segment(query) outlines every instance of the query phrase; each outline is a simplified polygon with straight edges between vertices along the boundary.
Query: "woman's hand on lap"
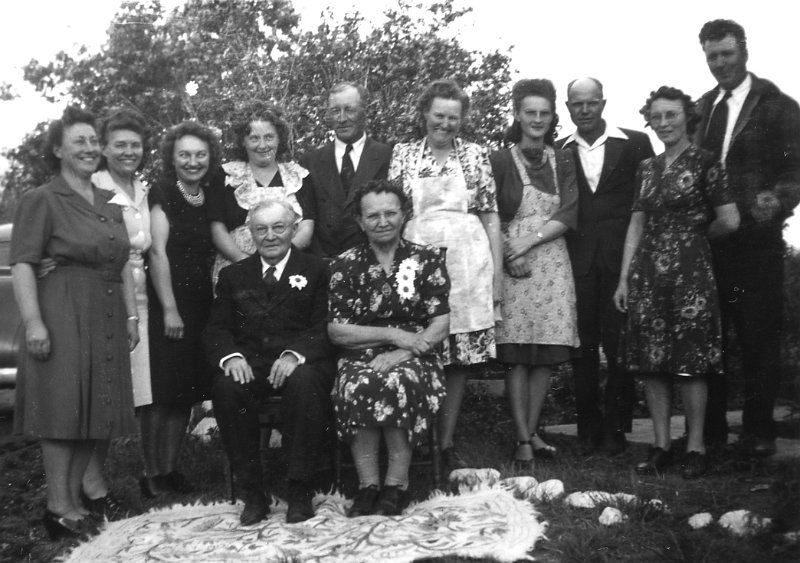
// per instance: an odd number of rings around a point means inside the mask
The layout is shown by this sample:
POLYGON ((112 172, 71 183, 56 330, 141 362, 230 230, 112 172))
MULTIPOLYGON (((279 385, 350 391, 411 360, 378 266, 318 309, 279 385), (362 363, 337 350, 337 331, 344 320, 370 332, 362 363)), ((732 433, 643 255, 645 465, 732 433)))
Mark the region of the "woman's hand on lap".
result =
POLYGON ((388 371, 396 365, 413 357, 413 353, 408 350, 400 349, 379 354, 369 362, 369 366, 375 371, 379 373, 384 373, 388 371))

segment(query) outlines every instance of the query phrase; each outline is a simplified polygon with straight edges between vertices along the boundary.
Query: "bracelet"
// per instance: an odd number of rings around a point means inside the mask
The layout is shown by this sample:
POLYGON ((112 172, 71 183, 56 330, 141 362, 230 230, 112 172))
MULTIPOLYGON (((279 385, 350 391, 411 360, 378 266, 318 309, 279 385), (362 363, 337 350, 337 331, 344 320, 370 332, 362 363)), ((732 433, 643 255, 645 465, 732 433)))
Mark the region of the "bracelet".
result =
POLYGON ((128 321, 135 320, 138 324, 139 320, 140 320, 138 316, 132 315, 134 316, 128 316, 127 319, 128 321))

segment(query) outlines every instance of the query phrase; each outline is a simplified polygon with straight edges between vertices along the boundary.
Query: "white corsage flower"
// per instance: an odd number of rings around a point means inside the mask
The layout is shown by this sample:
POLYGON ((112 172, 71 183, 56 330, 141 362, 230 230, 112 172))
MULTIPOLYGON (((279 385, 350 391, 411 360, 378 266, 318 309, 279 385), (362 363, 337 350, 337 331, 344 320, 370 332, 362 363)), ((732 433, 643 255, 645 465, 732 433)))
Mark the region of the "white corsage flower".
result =
POLYGON ((288 280, 291 288, 296 288, 294 289, 302 290, 307 284, 307 278, 301 275, 293 275, 288 278, 288 280))
POLYGON ((416 277, 416 272, 419 266, 417 262, 411 258, 409 258, 402 261, 398 268, 396 275, 398 295, 404 300, 412 299, 415 293, 414 288, 414 284, 416 277))

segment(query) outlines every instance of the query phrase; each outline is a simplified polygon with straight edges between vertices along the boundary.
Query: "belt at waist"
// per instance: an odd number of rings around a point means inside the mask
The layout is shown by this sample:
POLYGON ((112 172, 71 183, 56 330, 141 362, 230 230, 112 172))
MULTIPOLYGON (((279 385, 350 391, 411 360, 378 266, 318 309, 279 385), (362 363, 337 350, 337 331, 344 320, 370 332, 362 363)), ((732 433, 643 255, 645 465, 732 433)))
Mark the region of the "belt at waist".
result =
POLYGON ((71 264, 58 264, 56 268, 47 274, 48 276, 61 274, 88 278, 97 279, 109 282, 122 283, 122 278, 120 272, 107 269, 71 264))

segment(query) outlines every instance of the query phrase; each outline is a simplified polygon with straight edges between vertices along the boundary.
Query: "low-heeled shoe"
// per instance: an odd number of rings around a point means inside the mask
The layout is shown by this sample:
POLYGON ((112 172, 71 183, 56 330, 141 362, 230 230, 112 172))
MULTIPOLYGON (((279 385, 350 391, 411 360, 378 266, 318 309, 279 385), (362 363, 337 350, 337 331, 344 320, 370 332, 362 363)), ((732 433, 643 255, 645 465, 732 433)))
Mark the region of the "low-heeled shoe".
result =
POLYGON ((685 479, 693 479, 698 478, 704 475, 708 472, 708 456, 696 451, 692 451, 687 453, 683 461, 681 471, 682 477, 685 479))
POLYGON ((674 461, 673 455, 671 450, 665 450, 660 447, 654 447, 649 450, 647 459, 639 463, 634 467, 637 474, 646 475, 657 473, 672 465, 674 461))
POLYGON ((384 486, 379 493, 377 501, 375 505, 375 515, 392 516, 399 515, 404 507, 406 492, 400 489, 396 486, 384 486))
POLYGON ((89 518, 84 518, 80 520, 72 520, 59 515, 49 510, 45 510, 42 520, 42 522, 51 540, 56 541, 67 539, 80 539, 84 540, 91 536, 99 532, 96 526, 91 522, 89 518))
POLYGON ((351 506, 348 510, 347 515, 349 517, 356 517, 374 514, 375 505, 379 492, 377 485, 371 485, 360 489, 359 489, 354 498, 351 506))
POLYGON ((114 520, 124 518, 128 516, 129 512, 118 499, 109 492, 104 496, 94 499, 89 498, 82 490, 80 495, 83 505, 93 514, 101 518, 109 520, 114 520))

